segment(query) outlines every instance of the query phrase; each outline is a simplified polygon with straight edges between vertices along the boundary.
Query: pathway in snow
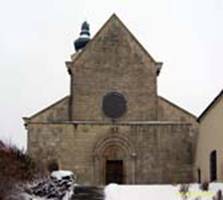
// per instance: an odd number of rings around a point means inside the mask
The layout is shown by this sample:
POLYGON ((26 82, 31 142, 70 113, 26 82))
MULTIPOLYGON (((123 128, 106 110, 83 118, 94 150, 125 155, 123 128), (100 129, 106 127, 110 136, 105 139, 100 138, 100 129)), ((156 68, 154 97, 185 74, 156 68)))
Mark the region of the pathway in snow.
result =
MULTIPOLYGON (((142 185, 121 185, 111 184, 106 187, 105 188, 105 200, 183 200, 182 195, 183 194, 179 192, 180 188, 180 185, 142 185)), ((190 184, 188 193, 187 194, 187 200, 213 200, 213 196, 216 196, 217 191, 221 190, 222 192, 223 190, 223 184, 221 183, 211 183, 208 191, 203 191, 200 189, 198 184, 190 184)))
POLYGON ((72 200, 104 200, 104 187, 99 187, 83 186, 76 186, 74 189, 74 193, 71 199, 72 200))

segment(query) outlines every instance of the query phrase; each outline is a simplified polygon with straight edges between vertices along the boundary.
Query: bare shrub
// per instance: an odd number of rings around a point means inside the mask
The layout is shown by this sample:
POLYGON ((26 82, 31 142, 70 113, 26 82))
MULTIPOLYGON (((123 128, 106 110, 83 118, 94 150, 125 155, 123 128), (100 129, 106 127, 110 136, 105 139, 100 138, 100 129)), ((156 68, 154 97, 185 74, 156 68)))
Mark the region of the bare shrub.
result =
POLYGON ((12 193, 12 190, 13 186, 20 182, 24 182, 32 180, 37 173, 37 172, 34 161, 22 150, 21 150, 14 146, 7 145, 2 142, 0 142, 0 199, 5 199, 6 194, 12 193))
POLYGON ((208 191, 209 189, 209 183, 210 182, 206 181, 204 182, 200 185, 200 189, 204 191, 208 191))
POLYGON ((5 199, 6 196, 11 193, 12 188, 12 184, 11 182, 13 181, 11 181, 5 177, 2 177, 0 181, 0 200, 5 199))
POLYGON ((4 176, 17 180, 21 181, 24 180, 28 180, 32 179, 36 171, 35 170, 35 164, 33 160, 23 151, 14 146, 7 146, 4 148, 0 149, 0 177, 4 177, 4 176))

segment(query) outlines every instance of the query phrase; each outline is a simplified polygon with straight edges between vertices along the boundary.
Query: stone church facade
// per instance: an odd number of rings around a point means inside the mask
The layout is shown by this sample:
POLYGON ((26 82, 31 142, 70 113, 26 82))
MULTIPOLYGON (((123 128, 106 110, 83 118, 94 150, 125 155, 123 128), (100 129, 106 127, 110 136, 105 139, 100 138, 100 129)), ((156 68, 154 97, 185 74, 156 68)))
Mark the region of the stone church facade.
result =
MULTIPOLYGON (((155 61, 124 25, 117 16, 113 15, 90 41, 81 47, 83 40, 77 42, 77 51, 66 64, 70 78, 70 94, 47 108, 28 118, 24 118, 28 136, 28 153, 35 159, 42 162, 46 165, 55 159, 62 169, 69 169, 76 173, 80 184, 102 185, 112 182, 124 184, 146 184, 159 183, 190 182, 194 180, 193 173, 193 167, 198 128, 196 117, 157 94, 157 78, 161 70, 162 63, 155 61)), ((82 33, 88 29, 85 23, 86 30, 82 29, 82 33)))

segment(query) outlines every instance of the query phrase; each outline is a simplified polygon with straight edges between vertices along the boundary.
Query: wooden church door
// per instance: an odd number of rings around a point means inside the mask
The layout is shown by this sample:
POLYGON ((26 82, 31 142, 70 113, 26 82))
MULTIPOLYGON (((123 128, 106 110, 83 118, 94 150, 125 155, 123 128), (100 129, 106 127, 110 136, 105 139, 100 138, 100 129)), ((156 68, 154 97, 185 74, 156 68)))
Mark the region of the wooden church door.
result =
POLYGON ((123 184, 123 161, 121 160, 107 160, 106 163, 106 184, 112 183, 123 184))

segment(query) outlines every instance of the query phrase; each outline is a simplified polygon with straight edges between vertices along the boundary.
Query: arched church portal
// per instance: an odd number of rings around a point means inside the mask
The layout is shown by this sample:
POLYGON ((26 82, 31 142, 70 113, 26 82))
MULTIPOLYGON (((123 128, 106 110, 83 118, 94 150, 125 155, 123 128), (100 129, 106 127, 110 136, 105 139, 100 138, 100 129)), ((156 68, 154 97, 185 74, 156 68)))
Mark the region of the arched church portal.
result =
POLYGON ((136 155, 135 150, 132 144, 125 138, 119 137, 121 136, 116 136, 112 135, 112 136, 101 139, 96 145, 94 152, 94 180, 98 185, 102 185, 111 183, 126 184, 135 184, 135 163, 136 155))

